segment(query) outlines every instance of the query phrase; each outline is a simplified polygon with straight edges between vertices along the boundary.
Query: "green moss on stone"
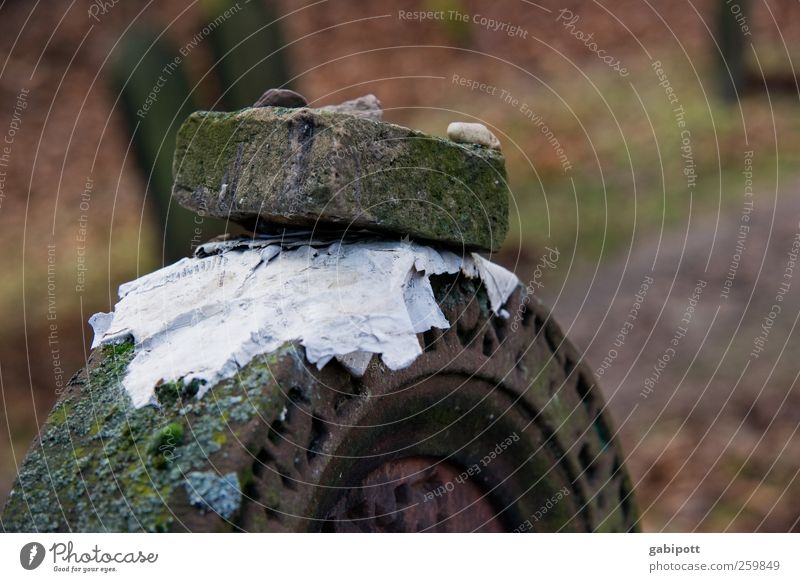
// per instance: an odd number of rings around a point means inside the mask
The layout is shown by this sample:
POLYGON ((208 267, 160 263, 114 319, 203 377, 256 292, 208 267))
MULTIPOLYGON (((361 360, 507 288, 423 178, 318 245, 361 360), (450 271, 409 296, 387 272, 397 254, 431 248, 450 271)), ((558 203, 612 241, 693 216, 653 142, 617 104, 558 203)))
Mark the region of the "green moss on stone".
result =
POLYGON ((174 169, 176 179, 173 195, 180 204, 205 214, 267 228, 283 225, 363 228, 468 248, 499 249, 508 230, 508 195, 504 159, 497 151, 475 145, 457 143, 399 126, 348 115, 325 113, 309 109, 257 108, 231 113, 197 112, 188 118, 178 132, 174 169))
POLYGON ((134 409, 120 382, 135 349, 129 341, 95 350, 86 369, 73 380, 49 416, 47 422, 23 463, 3 515, 3 526, 10 531, 164 531, 180 527, 167 505, 183 493, 185 476, 188 472, 213 470, 221 461, 215 457, 227 440, 223 437, 231 431, 238 433, 253 419, 274 417, 283 405, 283 396, 270 370, 282 360, 300 358, 291 345, 269 355, 256 358, 234 378, 220 383, 201 400, 176 387, 174 399, 163 398, 158 405, 134 409))

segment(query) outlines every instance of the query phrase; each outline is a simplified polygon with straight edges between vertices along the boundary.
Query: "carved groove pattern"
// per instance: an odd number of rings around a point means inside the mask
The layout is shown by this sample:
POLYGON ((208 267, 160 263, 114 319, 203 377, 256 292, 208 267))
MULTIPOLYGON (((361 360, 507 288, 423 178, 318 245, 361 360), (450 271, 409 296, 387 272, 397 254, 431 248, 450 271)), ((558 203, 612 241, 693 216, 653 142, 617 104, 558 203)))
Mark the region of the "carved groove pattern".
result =
MULTIPOLYGON (((544 444, 571 485, 581 529, 630 529, 637 517, 619 451, 602 411, 604 406, 590 371, 537 300, 523 300, 520 290, 515 291, 506 307, 510 317, 485 316, 476 295, 443 307, 452 327, 445 331, 433 329, 418 336, 424 351, 408 375, 460 370, 484 378, 504 392, 519 412, 524 412, 545 440, 544 444)), ((366 407, 376 405, 374 396, 387 374, 375 356, 364 380, 353 379, 334 362, 325 367, 324 385, 305 370, 306 379, 285 391, 285 409, 265 430, 267 436, 254 450, 250 472, 252 476, 243 489, 247 499, 237 525, 245 530, 410 531, 428 529, 463 532, 487 521, 486 531, 501 529, 498 520, 493 520, 489 503, 481 501, 480 489, 463 488, 464 499, 449 497, 440 503, 419 504, 419 498, 445 481, 453 467, 427 471, 418 464, 431 461, 410 457, 387 463, 358 479, 365 489, 343 488, 327 514, 314 521, 313 508, 300 517, 284 511, 311 489, 321 489, 316 478, 348 429, 341 426, 366 407), (465 518, 447 520, 459 503, 474 503, 465 518), (421 473, 413 479, 406 475, 421 473)), ((441 294, 447 297, 461 283, 455 280, 441 294)), ((359 429, 347 438, 368 438, 366 429, 359 429)))

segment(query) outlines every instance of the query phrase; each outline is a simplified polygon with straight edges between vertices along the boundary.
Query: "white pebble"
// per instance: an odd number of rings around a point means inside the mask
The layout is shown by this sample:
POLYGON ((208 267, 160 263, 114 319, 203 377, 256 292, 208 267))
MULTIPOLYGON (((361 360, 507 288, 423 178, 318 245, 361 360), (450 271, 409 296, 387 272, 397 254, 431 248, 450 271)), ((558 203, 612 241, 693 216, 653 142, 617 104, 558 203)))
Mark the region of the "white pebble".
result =
POLYGON ((483 124, 477 123, 453 122, 448 125, 447 132, 448 138, 458 143, 468 143, 475 144, 498 150, 501 148, 500 142, 496 136, 483 124))

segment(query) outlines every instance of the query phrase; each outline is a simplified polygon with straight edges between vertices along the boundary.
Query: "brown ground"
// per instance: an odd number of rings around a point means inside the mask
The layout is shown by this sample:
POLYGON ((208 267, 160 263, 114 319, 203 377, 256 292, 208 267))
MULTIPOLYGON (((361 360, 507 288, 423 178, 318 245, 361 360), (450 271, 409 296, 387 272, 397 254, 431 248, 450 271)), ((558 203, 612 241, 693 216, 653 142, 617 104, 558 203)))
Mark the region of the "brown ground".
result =
POLYGON ((713 216, 699 216, 687 232, 671 232, 658 245, 658 237, 648 234, 636 241, 630 257, 616 257, 601 264, 599 276, 593 280, 590 268, 568 278, 562 292, 555 283, 544 293, 561 323, 595 369, 601 368, 646 276, 653 280, 627 338, 601 379, 610 410, 616 420, 636 487, 644 525, 648 530, 797 531, 800 526, 798 463, 800 456, 800 392, 797 385, 800 363, 795 356, 800 310, 800 271, 795 267, 792 279, 783 279, 793 241, 800 233, 800 203, 791 191, 780 194, 777 201, 771 191, 757 194, 751 232, 728 299, 719 298, 735 247, 740 214, 722 216, 715 234, 713 216), (706 282, 685 337, 679 340, 675 357, 668 363, 653 391, 643 398, 644 383, 677 332, 698 279, 706 282), (772 307, 780 283, 792 283, 768 336, 766 347, 757 358, 750 357, 754 340, 772 307))

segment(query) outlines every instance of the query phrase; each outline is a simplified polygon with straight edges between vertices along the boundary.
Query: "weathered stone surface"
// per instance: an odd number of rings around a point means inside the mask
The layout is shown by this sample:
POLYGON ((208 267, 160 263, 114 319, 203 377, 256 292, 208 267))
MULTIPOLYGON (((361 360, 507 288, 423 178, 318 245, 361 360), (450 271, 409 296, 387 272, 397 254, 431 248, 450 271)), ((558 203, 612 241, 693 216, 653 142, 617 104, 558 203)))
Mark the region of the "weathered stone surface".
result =
POLYGON ((93 350, 86 369, 72 378, 22 464, 0 523, 9 532, 184 531, 487 531, 627 531, 638 523, 623 459, 592 374, 545 309, 520 286, 508 301, 509 319, 493 315, 485 289, 476 280, 445 276, 432 282, 438 304, 455 326, 418 335, 426 351, 410 368, 392 372, 374 359, 359 380, 333 362, 321 370, 309 365, 303 348, 290 343, 243 366, 236 377, 220 382, 199 399, 197 383, 165 382, 157 387, 158 406, 135 408, 121 384, 136 349, 130 341, 93 350), (481 474, 468 480, 478 489, 470 491, 462 473, 475 465, 481 474), (496 514, 493 526, 485 529, 487 512, 496 514))
POLYGON ((134 352, 133 343, 127 342, 94 350, 86 368, 70 380, 67 390, 51 411, 47 423, 26 457, 1 519, 6 531, 178 531, 198 527, 191 520, 217 520, 204 530, 231 529, 223 518, 236 512, 239 493, 233 487, 236 478, 248 478, 238 471, 242 455, 248 456, 247 449, 239 445, 252 439, 247 431, 266 430, 262 418, 277 418, 285 399, 279 382, 303 366, 302 353, 289 346, 250 363, 235 380, 216 385, 214 399, 196 399, 197 386, 166 382, 158 387, 159 407, 134 408, 119 383, 134 352), (176 518, 175 507, 185 507, 183 518, 176 518), (230 456, 231 443, 236 443, 234 457, 230 456), (204 478, 205 474, 218 474, 218 479, 204 478))
POLYGON ((458 143, 463 143, 474 144, 499 150, 501 145, 497 137, 485 126, 479 123, 454 122, 449 124, 447 130, 447 134, 450 139, 458 143))
POLYGON ((474 249, 497 250, 501 246, 508 228, 508 195, 504 159, 499 152, 475 145, 459 144, 402 127, 350 115, 303 108, 250 108, 232 113, 198 112, 191 115, 179 130, 174 166, 175 182, 173 194, 178 203, 197 212, 235 221, 267 233, 279 226, 360 228, 474 249))
POLYGON ((321 107, 319 110, 336 113, 343 113, 360 116, 372 119, 376 121, 381 121, 383 117, 383 112, 381 103, 375 95, 370 94, 351 100, 346 101, 338 105, 332 105, 321 107))

